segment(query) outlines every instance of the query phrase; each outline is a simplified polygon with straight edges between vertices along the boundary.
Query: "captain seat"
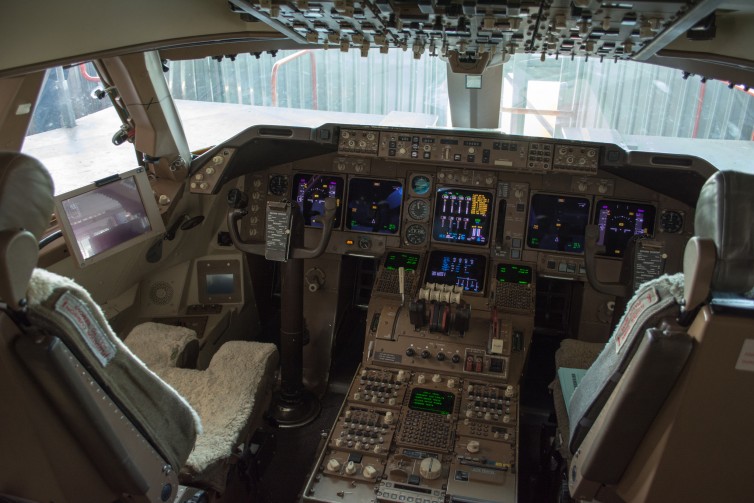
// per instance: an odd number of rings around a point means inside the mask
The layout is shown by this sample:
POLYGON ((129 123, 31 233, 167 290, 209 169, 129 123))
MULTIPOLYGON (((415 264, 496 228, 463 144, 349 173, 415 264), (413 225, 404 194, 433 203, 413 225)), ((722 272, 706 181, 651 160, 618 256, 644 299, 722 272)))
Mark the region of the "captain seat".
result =
POLYGON ((131 345, 155 366, 152 370, 114 334, 102 311, 85 289, 70 279, 36 267, 40 237, 48 226, 53 206, 53 183, 45 168, 36 160, 20 153, 0 153, 0 398, 4 408, 0 424, 0 499, 46 501, 184 501, 190 494, 180 484, 201 488, 213 496, 225 491, 228 471, 261 421, 270 400, 278 358, 275 345, 244 341, 229 341, 217 351, 206 370, 182 369, 181 350, 192 347, 192 331, 153 323, 135 327, 131 345), (154 351, 149 344, 166 344, 167 349, 154 351))
POLYGON ((625 314, 605 347, 578 341, 564 341, 556 355, 557 375, 568 380, 572 368, 588 368, 570 397, 564 397, 562 384, 556 380, 552 387, 559 431, 563 441, 560 449, 568 465, 566 474, 571 495, 580 500, 611 501, 745 501, 754 493, 754 470, 749 460, 754 443, 748 432, 754 421, 754 407, 750 398, 754 387, 754 302, 751 298, 754 282, 754 175, 724 170, 713 175, 701 189, 695 216, 695 236, 687 242, 682 273, 658 278, 641 286, 628 304, 625 314))

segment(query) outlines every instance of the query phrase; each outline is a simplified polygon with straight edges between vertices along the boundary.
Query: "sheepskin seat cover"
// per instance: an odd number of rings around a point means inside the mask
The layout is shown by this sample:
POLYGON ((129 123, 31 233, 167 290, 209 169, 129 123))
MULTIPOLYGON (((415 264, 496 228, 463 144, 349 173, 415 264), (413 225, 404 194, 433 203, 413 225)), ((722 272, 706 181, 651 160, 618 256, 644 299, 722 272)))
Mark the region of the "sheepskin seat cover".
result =
POLYGON ((199 349, 199 342, 194 330, 188 328, 151 322, 145 322, 134 327, 124 340, 129 349, 135 354, 153 371, 166 367, 192 368, 196 366, 196 355, 199 349))
POLYGON ((27 292, 30 319, 33 326, 47 334, 57 336, 77 356, 114 400, 159 453, 175 468, 183 466, 194 445, 196 436, 201 430, 201 423, 198 415, 184 398, 142 363, 113 332, 100 308, 93 300, 87 291, 70 279, 42 269, 34 269, 27 292))

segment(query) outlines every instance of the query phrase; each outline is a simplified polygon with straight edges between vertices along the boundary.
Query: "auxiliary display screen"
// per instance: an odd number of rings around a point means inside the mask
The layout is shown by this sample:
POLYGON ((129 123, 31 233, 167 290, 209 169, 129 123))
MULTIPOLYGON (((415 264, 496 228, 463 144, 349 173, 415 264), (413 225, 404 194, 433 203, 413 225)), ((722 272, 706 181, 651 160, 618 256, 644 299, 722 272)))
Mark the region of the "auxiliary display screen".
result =
POLYGON ((459 285, 466 291, 474 293, 480 293, 484 291, 486 263, 486 258, 481 255, 450 252, 435 250, 429 256, 427 270, 425 277, 425 283, 429 282, 450 285, 459 285))
POLYGON ((589 219, 589 200, 585 198, 544 194, 535 194, 531 200, 527 234, 527 244, 529 248, 572 253, 584 253, 585 229, 589 219))
POLYGON ((497 271, 496 278, 499 283, 507 283, 528 285, 531 284, 532 278, 532 267, 515 264, 510 264, 500 263, 497 267, 497 271))
POLYGON ((409 409, 420 411, 434 413, 444 415, 449 415, 453 413, 454 397, 453 393, 422 388, 414 388, 411 394, 409 404, 409 409))
POLYGON ((385 269, 390 270, 397 270, 402 266, 405 270, 416 271, 419 262, 420 256, 416 254, 394 251, 387 253, 385 261, 385 269))
POLYGON ((300 206, 306 226, 322 228, 322 223, 312 220, 318 216, 324 215, 326 198, 331 197, 336 198, 336 212, 333 222, 333 228, 340 228, 341 210, 344 188, 344 181, 342 177, 313 174, 303 174, 299 173, 293 177, 292 197, 300 206))
POLYGON ((646 204, 606 200, 602 200, 597 203, 597 212, 595 216, 595 222, 599 228, 599 234, 598 245, 605 245, 607 256, 621 257, 631 237, 635 235, 643 235, 649 237, 653 236, 656 210, 654 206, 646 204))
POLYGON ((488 244, 490 239, 492 204, 492 194, 488 192, 462 189, 446 188, 437 189, 434 217, 432 229, 432 237, 436 241, 484 246, 488 244))
POLYGON ((401 206, 403 195, 403 184, 399 181, 393 181, 358 178, 352 178, 349 182, 346 221, 346 227, 351 231, 387 234, 396 234, 399 230, 401 206))

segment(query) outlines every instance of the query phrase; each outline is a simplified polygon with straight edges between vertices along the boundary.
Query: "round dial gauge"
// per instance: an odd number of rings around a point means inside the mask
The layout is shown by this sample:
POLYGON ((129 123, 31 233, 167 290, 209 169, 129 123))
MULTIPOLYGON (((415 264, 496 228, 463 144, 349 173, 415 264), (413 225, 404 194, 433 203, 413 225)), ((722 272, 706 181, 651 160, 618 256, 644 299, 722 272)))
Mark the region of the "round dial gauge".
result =
POLYGON ((270 178, 268 186, 269 193, 278 196, 282 196, 286 194, 288 184, 287 177, 283 175, 275 175, 270 178))
POLYGON ((678 233, 682 231, 683 225, 683 216, 680 212, 669 210, 662 212, 660 220, 661 229, 667 233, 678 233))
POLYGON ((413 224, 407 227, 405 239, 407 243, 413 245, 419 245, 423 244, 426 240, 427 236, 427 230, 421 225, 417 224, 413 224))
POLYGON ((414 177, 411 181, 411 188, 414 193, 418 195, 424 195, 428 193, 431 187, 431 181, 427 176, 419 175, 414 177))
POLYGON ((429 215, 430 210, 429 205, 427 201, 423 199, 416 199, 409 204, 408 211, 410 217, 415 220, 425 220, 429 215))

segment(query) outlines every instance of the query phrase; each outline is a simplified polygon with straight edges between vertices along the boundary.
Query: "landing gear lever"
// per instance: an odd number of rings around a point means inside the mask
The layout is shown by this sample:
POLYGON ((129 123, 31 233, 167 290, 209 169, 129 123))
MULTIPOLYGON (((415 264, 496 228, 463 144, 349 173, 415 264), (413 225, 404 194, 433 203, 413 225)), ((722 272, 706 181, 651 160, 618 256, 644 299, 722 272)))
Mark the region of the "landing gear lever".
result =
POLYGON ((304 229, 303 218, 297 204, 290 202, 268 202, 266 234, 265 243, 258 244, 245 242, 240 237, 237 224, 240 219, 247 214, 243 198, 233 192, 239 189, 235 189, 227 196, 231 209, 228 214, 228 225, 232 241, 238 250, 259 255, 264 254, 267 259, 281 262, 281 310, 282 314, 280 334, 281 370, 281 390, 274 395, 272 415, 281 428, 301 427, 313 421, 319 414, 321 407, 317 397, 303 387, 303 341, 304 337, 303 322, 303 259, 317 257, 325 251, 331 235, 337 202, 332 198, 325 199, 325 211, 322 219, 323 229, 318 243, 313 249, 303 248, 304 229))

